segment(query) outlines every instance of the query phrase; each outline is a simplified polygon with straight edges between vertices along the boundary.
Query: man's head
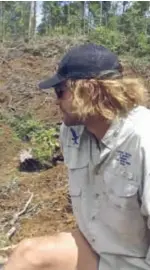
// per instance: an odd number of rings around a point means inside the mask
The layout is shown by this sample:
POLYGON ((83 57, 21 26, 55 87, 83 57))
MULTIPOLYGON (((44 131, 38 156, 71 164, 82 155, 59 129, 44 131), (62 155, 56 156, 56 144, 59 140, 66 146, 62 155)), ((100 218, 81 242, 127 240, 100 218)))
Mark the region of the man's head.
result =
POLYGON ((40 89, 45 89, 54 88, 57 96, 57 103, 60 107, 63 113, 63 120, 65 124, 69 126, 74 125, 84 124, 88 118, 100 116, 100 117, 110 121, 114 119, 117 116, 126 113, 136 105, 140 103, 142 99, 141 88, 136 89, 137 85, 130 81, 125 81, 122 77, 122 67, 116 55, 104 47, 93 44, 87 44, 73 47, 63 58, 60 63, 56 74, 51 78, 39 84, 40 89))
POLYGON ((69 86, 68 82, 62 82, 54 87, 57 98, 56 104, 58 105, 62 113, 62 115, 63 119, 62 119, 65 124, 65 125, 70 126, 83 124, 83 122, 80 118, 78 113, 74 113, 73 106, 73 94, 70 87, 69 86))

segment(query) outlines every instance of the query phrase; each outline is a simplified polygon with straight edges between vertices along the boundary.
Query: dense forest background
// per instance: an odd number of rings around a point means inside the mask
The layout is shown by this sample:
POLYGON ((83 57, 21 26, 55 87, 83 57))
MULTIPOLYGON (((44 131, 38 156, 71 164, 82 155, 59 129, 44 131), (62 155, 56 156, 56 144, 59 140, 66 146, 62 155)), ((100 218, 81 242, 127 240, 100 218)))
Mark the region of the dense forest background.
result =
POLYGON ((63 35, 75 36, 78 37, 79 35, 86 36, 89 40, 98 43, 103 44, 121 54, 127 53, 131 53, 137 56, 142 56, 149 55, 150 51, 150 1, 42 1, 0 1, 0 41, 3 42, 7 40, 18 40, 22 39, 26 42, 29 42, 43 36, 50 36, 48 37, 63 35))

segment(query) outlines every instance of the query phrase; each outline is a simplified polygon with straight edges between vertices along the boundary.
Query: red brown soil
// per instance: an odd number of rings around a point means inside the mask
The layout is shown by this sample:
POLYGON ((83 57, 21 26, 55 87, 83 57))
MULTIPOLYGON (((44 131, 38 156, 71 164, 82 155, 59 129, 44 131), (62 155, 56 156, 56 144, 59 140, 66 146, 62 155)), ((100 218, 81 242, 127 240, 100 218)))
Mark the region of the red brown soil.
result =
MULTIPOLYGON (((26 237, 36 236, 48 234, 52 234, 59 231, 69 230, 75 227, 75 222, 72 214, 70 202, 68 195, 67 170, 63 164, 58 165, 48 170, 37 173, 26 173, 21 172, 17 169, 20 150, 26 147, 25 143, 21 142, 14 137, 13 131, 7 123, 1 123, 0 126, 0 243, 0 247, 10 244, 18 242, 26 237), (15 213, 22 210, 29 197, 31 192, 35 195, 26 213, 19 218, 16 224, 16 232, 9 242, 5 237, 11 226, 9 223, 15 213), (3 224, 7 224, 3 230, 1 228, 3 224)), ((1 113, 10 117, 14 114, 24 115, 29 112, 38 120, 54 124, 61 121, 61 116, 59 111, 55 104, 55 99, 54 94, 48 95, 38 90, 37 83, 46 76, 50 76, 54 70, 57 62, 57 58, 47 58, 40 56, 34 56, 29 54, 25 54, 20 57, 5 61, 0 65, 2 66, 0 80, 0 109, 1 113)))

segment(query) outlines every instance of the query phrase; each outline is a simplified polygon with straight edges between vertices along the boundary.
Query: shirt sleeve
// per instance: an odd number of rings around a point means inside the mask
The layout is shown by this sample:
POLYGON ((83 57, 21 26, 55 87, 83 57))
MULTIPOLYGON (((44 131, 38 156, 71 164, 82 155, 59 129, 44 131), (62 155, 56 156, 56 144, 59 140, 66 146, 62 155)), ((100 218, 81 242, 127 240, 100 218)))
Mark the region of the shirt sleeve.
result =
MULTIPOLYGON (((141 192, 141 203, 142 201, 141 207, 141 211, 143 215, 149 217, 150 215, 150 147, 146 147, 148 148, 146 150, 144 146, 144 148, 142 148, 142 177, 141 192)), ((148 226, 150 230, 150 223, 148 223, 148 226)))
MULTIPOLYGON (((141 212, 143 216, 147 217, 147 224, 149 231, 150 229, 150 140, 147 145, 147 147, 142 147, 142 177, 143 179, 141 189, 141 212)), ((149 247, 146 258, 146 262, 150 265, 150 247, 149 247)))

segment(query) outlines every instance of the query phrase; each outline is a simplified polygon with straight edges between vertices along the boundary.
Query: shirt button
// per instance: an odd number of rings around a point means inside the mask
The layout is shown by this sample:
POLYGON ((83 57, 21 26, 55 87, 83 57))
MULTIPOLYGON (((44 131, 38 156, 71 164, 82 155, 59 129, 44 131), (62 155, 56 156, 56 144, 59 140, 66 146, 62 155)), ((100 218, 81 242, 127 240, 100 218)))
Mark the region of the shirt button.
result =
POLYGON ((100 194, 98 193, 95 194, 96 199, 99 198, 100 194))
POLYGON ((94 175, 98 175, 99 173, 99 167, 95 167, 94 173, 96 174, 94 175))
POLYGON ((131 180, 133 179, 133 174, 132 173, 128 173, 128 179, 131 180))
POLYGON ((121 171, 121 175, 124 177, 126 177, 126 172, 125 171, 121 171))
POLYGON ((93 244, 95 241, 95 237, 93 237, 92 240, 93 244))
POLYGON ((113 135, 115 137, 119 136, 118 135, 118 131, 115 131, 113 135))

